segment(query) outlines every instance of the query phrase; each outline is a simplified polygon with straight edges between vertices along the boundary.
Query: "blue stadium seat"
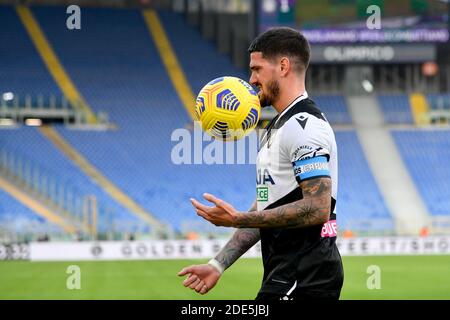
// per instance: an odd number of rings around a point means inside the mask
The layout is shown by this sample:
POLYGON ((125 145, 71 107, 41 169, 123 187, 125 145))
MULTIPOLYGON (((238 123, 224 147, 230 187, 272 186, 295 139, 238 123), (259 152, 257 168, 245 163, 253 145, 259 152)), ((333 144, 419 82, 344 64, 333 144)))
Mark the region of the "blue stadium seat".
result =
POLYGON ((182 68, 192 88, 194 94, 197 94, 206 83, 216 78, 224 76, 233 76, 238 77, 248 82, 249 80, 249 74, 248 69, 244 70, 237 68, 233 65, 229 56, 223 54, 219 54, 213 42, 204 40, 196 27, 190 26, 186 23, 185 18, 182 14, 166 11, 160 11, 159 16, 178 58, 182 68))
POLYGON ((410 106, 409 101, 409 97, 406 95, 400 94, 398 95, 379 95, 378 100, 386 122, 390 124, 411 124, 415 122, 412 115, 410 106))
MULTIPOLYGON (((0 150, 5 150, 14 153, 16 157, 20 157, 22 162, 32 159, 34 165, 38 166, 40 173, 54 180, 59 185, 64 186, 65 192, 79 197, 92 194, 96 196, 99 204, 99 219, 101 223, 99 231, 104 231, 110 214, 114 214, 117 227, 121 227, 121 221, 134 220, 134 217, 126 210, 116 203, 100 188, 86 176, 82 173, 80 169, 76 166, 59 151, 55 148, 51 142, 38 132, 38 128, 24 127, 19 129, 3 130, 0 131, 0 150)), ((78 208, 75 204, 71 202, 73 208, 78 208)), ((83 212, 77 210, 80 216, 83 212)))
POLYGON ((383 198, 369 168, 362 149, 355 131, 339 131, 335 132, 336 140, 338 149, 339 165, 339 179, 337 209, 338 225, 340 230, 350 229, 356 231, 366 230, 375 231, 390 231, 394 229, 392 218, 386 206, 383 198))
POLYGON ((450 130, 415 130, 413 131, 392 131, 392 134, 401 153, 403 159, 429 211, 433 215, 450 215, 450 130))
POLYGON ((312 100, 314 100, 319 108, 325 115, 327 119, 331 125, 336 124, 351 124, 352 120, 344 97, 341 95, 315 95, 312 92, 312 100))
POLYGON ((19 202, 14 198, 0 188, 0 232, 13 232, 17 234, 24 234, 28 233, 33 234, 42 234, 55 232, 59 233, 62 230, 58 226, 50 224, 42 217, 36 214, 30 209, 19 202))
POLYGON ((429 103, 431 109, 434 110, 446 110, 450 111, 450 93, 446 93, 444 94, 427 94, 426 98, 429 103))
POLYGON ((47 70, 43 62, 15 11, 14 7, 10 6, 0 6, 0 100, 4 92, 11 92, 19 96, 23 99, 27 94, 33 96, 42 95, 47 98, 52 95, 60 97, 62 93, 47 70))

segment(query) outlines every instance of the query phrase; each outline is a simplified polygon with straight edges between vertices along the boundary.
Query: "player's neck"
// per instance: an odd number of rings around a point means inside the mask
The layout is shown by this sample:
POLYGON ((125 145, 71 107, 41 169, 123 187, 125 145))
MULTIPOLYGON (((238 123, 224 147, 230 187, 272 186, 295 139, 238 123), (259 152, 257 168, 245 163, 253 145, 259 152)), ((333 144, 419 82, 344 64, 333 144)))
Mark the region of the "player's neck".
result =
POLYGON ((274 109, 280 114, 281 113, 297 98, 306 92, 304 83, 300 83, 300 84, 293 86, 288 86, 284 91, 280 93, 279 99, 273 104, 274 109))

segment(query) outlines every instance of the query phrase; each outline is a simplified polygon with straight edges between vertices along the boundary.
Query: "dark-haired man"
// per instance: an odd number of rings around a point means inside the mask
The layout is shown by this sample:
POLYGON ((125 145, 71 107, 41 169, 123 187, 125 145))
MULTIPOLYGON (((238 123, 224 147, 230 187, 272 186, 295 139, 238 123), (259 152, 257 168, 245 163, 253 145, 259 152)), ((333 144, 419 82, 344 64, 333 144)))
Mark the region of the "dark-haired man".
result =
POLYGON ((178 275, 189 275, 182 284, 203 294, 213 288, 224 271, 257 242, 261 240, 264 274, 261 288, 256 299, 272 300, 339 299, 343 281, 343 270, 341 258, 336 245, 336 216, 335 209, 337 189, 337 149, 333 131, 324 116, 308 96, 305 87, 305 74, 310 60, 310 48, 308 42, 302 34, 290 28, 276 28, 265 32, 256 38, 249 47, 251 76, 250 83, 258 88, 261 105, 274 107, 278 114, 269 124, 261 142, 257 160, 257 198, 250 212, 238 212, 229 204, 209 194, 204 194, 204 198, 215 205, 210 207, 191 199, 198 215, 218 226, 239 228, 218 255, 207 264, 186 267, 178 275))

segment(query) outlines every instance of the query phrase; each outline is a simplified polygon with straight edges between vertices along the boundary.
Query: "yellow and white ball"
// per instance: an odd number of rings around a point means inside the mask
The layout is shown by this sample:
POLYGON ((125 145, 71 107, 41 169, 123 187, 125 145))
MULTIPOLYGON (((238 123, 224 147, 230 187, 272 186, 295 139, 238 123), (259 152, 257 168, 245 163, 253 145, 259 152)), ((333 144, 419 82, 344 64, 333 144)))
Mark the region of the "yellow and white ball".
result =
POLYGON ((212 136, 218 139, 227 141, 241 139, 252 131, 256 126, 260 117, 261 109, 260 102, 257 94, 253 88, 245 81, 236 77, 225 76, 215 79, 206 84, 199 93, 196 100, 195 112, 197 120, 201 122, 202 129, 212 136))

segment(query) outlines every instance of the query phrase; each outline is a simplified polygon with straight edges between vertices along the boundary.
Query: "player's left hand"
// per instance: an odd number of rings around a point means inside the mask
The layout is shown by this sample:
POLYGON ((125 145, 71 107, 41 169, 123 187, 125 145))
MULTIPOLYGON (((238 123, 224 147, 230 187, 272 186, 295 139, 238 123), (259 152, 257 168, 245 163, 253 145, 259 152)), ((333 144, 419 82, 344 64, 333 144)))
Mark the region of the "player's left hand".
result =
POLYGON ((240 213, 232 206, 228 203, 210 194, 206 193, 202 196, 210 202, 212 202, 215 206, 211 207, 204 205, 196 200, 192 198, 190 199, 192 204, 196 210, 197 214, 205 219, 210 222, 217 226, 232 227, 237 227, 237 224, 240 213))

